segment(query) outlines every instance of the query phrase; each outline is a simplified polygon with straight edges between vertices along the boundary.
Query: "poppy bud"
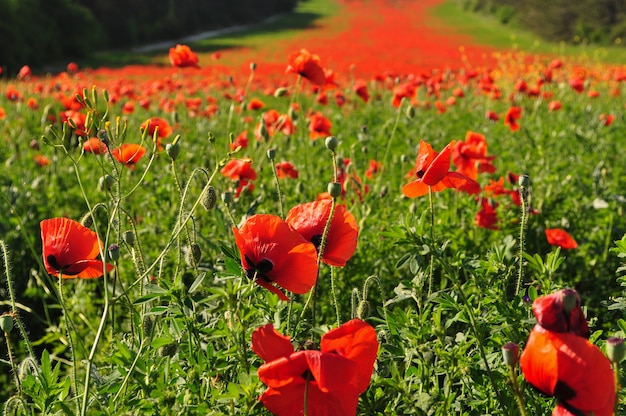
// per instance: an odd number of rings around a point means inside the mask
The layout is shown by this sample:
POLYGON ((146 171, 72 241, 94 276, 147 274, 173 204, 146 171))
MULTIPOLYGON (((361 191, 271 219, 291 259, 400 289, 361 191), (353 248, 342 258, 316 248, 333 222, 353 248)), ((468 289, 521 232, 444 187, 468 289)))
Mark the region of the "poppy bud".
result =
POLYGON ((134 245, 135 241, 135 235, 133 231, 126 231, 123 235, 123 239, 125 243, 132 247, 134 245))
POLYGON ((233 196, 232 192, 228 191, 226 191, 222 193, 222 201, 227 205, 233 202, 233 196))
POLYGON ((362 131, 360 132, 364 134, 368 132, 368 127, 366 125, 362 125, 360 129, 362 131))
POLYGON ((264 140, 268 140, 270 137, 267 128, 263 122, 260 125, 259 129, 259 133, 260 135, 264 140))
POLYGON ((257 67, 257 64, 255 62, 251 62, 250 65, 250 69, 251 71, 255 71, 257 67))
POLYGON ((406 109, 405 113, 408 118, 411 119, 415 116, 415 108, 411 105, 409 105, 406 109))
POLYGON ((530 179, 528 175, 524 174, 523 174, 519 176, 518 181, 519 186, 523 188, 528 187, 530 184, 530 179))
POLYGON ((107 191, 109 191, 113 185, 114 181, 114 178, 110 175, 105 175, 101 177, 100 176, 98 186, 100 190, 107 191))
POLYGON ((518 344, 512 342, 508 342, 502 346, 502 354, 504 363, 510 367, 514 367, 518 363, 519 359, 519 348, 518 344))
POLYGON ((163 346, 160 350, 160 355, 163 357, 172 356, 177 352, 178 348, 178 346, 176 342, 172 342, 163 346))
POLYGON ((409 160, 408 156, 403 154, 402 156, 401 154, 401 163, 408 163, 409 161, 409 160))
POLYGON ((3 313, 5 314, 0 315, 0 328, 5 334, 10 333, 13 328, 13 318, 12 314, 8 313, 3 313))
POLYGON ((363 320, 367 319, 367 318, 369 314, 369 304, 370 303, 365 300, 361 300, 363 301, 360 301, 357 307, 356 314, 356 318, 363 320))
POLYGON ((119 260, 120 254, 120 248, 117 244, 113 244, 108 247, 108 251, 109 257, 113 262, 117 262, 119 260))
POLYGON ((82 225, 87 228, 91 227, 93 224, 93 219, 90 212, 87 212, 81 219, 80 221, 81 225, 82 225))
POLYGON ((330 197, 336 198, 340 196, 342 192, 342 187, 341 183, 337 182, 333 182, 328 184, 328 193, 332 196, 330 197))
POLYGON ((569 315, 579 303, 580 299, 576 291, 572 289, 565 289, 561 291, 562 295, 562 307, 564 312, 569 315))
POLYGON ((166 145, 166 152, 171 159, 174 160, 177 158, 180 153, 180 144, 179 146, 180 135, 178 135, 174 138, 173 142, 166 145))
POLYGON ((279 88, 277 88, 274 92, 274 97, 278 98, 281 97, 286 96, 288 92, 287 88, 281 87, 279 88))
POLYGON ((270 148, 269 150, 268 148, 267 154, 268 160, 269 158, 272 162, 275 158, 276 154, 276 149, 274 148, 270 148))
POLYGON ((145 337, 150 337, 152 333, 152 329, 154 328, 154 320, 149 316, 145 316, 143 320, 143 332, 145 337))
POLYGON ((607 356, 612 362, 617 364, 621 362, 626 355, 626 345, 623 338, 615 337, 609 337, 606 342, 606 350, 607 356))
POLYGON ((179 122, 179 116, 177 111, 173 111, 171 114, 171 118, 172 124, 178 124, 179 122))
POLYGON ((217 196, 215 190, 212 186, 208 185, 203 193, 202 193, 200 201, 201 205, 208 211, 212 210, 216 206, 217 200, 217 196))
POLYGON ((288 111, 288 114, 290 118, 294 121, 296 121, 298 118, 298 113, 296 109, 292 107, 290 107, 288 111))
POLYGON ((328 149, 334 152, 338 145, 338 139, 334 136, 328 136, 325 141, 325 144, 328 149))
POLYGON ((198 244, 194 243, 192 243, 185 254, 185 261, 189 267, 196 267, 198 264, 201 258, 202 254, 201 250, 198 244))

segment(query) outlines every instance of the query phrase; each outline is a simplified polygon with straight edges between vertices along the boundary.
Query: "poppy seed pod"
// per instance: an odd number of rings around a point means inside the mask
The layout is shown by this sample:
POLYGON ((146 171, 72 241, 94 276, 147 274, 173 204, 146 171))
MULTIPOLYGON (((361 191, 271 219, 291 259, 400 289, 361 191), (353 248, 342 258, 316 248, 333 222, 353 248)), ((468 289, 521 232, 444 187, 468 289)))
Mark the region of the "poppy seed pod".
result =
POLYGON ((126 231, 123 235, 123 239, 125 242, 127 244, 132 247, 134 245, 135 241, 135 235, 133 231, 126 231))
POLYGON ((523 174, 519 176, 518 181, 519 186, 525 188, 529 186, 530 184, 530 179, 528 175, 524 174, 523 174))
POLYGON ((337 182, 333 182, 328 184, 328 193, 332 196, 330 197, 336 198, 340 196, 342 192, 342 187, 341 183, 337 182))
POLYGON ((217 197, 215 189, 209 185, 202 194, 200 201, 201 205, 208 211, 212 210, 216 205, 217 201, 217 197))
POLYGON ((621 362, 626 355, 626 345, 623 338, 615 337, 609 337, 606 342, 606 352, 607 356, 612 362, 617 364, 621 362))
POLYGON ((338 145, 338 139, 334 136, 328 136, 325 141, 325 144, 328 149, 332 151, 335 151, 338 145))
POLYGON ((13 318, 12 314, 8 313, 3 313, 5 314, 0 315, 0 328, 5 334, 11 332, 13 328, 13 318))
POLYGON ((502 354, 504 363, 510 367, 514 367, 518 363, 519 359, 519 348, 518 344, 512 342, 508 342, 502 346, 502 354))
POLYGON ((255 62, 251 62, 250 65, 250 69, 251 71, 255 71, 257 67, 257 64, 255 62))

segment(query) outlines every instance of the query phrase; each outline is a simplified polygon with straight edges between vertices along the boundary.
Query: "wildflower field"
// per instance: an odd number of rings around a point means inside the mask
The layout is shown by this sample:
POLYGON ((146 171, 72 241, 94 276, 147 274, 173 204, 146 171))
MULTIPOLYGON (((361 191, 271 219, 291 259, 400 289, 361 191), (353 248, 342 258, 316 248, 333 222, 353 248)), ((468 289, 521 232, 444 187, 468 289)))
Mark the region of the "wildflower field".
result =
POLYGON ((542 54, 480 45, 431 14, 440 1, 307 1, 292 17, 304 29, 236 35, 176 45, 120 67, 87 68, 72 62, 61 73, 36 74, 26 65, 16 77, 0 77, 0 211, 0 247, 1 401, 5 414, 409 415, 608 415, 625 413, 622 373, 625 335, 626 177, 623 149, 626 142, 626 66, 558 52, 542 54))

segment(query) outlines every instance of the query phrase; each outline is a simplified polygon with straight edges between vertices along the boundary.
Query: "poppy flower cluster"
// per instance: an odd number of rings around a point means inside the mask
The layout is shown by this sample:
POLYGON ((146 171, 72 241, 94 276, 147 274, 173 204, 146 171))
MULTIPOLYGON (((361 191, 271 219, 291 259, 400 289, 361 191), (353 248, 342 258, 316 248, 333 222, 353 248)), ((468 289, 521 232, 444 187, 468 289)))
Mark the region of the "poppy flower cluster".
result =
POLYGON ((538 322, 532 330, 520 359, 521 369, 527 382, 543 394, 555 397, 558 403, 552 415, 565 416, 579 415, 612 416, 615 404, 615 383, 610 361, 600 350, 588 340, 589 330, 587 322, 581 307, 581 299, 574 289, 564 289, 552 294, 537 298, 533 303, 533 312, 538 322))
POLYGON ((324 334, 321 339, 319 350, 310 349, 295 351, 289 338, 277 332, 271 323, 256 329, 252 335, 252 350, 266 362, 258 368, 258 378, 269 388, 258 398, 269 411, 278 416, 288 416, 306 414, 311 416, 334 415, 348 416, 356 415, 359 395, 367 389, 371 378, 378 350, 378 341, 374 327, 363 321, 354 319, 324 334))
MULTIPOLYGON (((289 299, 279 288, 298 294, 305 294, 315 285, 318 273, 318 256, 321 249, 322 238, 331 210, 332 200, 322 200, 298 205, 290 210, 285 220, 270 214, 259 214, 249 217, 240 228, 233 227, 236 244, 240 252, 241 264, 246 276, 254 282, 276 294, 283 300, 289 299)), ((342 205, 337 203, 321 256, 322 262, 335 266, 345 266, 356 250, 358 233, 358 228, 355 217, 342 205)))
POLYGON ((408 175, 417 177, 417 179, 403 186, 402 193, 409 198, 415 198, 428 194, 429 190, 433 192, 438 192, 450 188, 464 191, 471 194, 479 193, 481 187, 472 179, 459 172, 449 170, 450 166, 451 150, 455 143, 454 141, 450 142, 441 152, 434 151, 431 145, 421 139, 415 167, 408 175))
POLYGON ((85 227, 80 223, 67 218, 54 218, 41 220, 40 227, 41 231, 43 260, 46 271, 52 275, 64 278, 96 278, 102 276, 105 270, 110 271, 114 269, 112 265, 104 263, 97 258, 103 246, 96 233, 85 227))

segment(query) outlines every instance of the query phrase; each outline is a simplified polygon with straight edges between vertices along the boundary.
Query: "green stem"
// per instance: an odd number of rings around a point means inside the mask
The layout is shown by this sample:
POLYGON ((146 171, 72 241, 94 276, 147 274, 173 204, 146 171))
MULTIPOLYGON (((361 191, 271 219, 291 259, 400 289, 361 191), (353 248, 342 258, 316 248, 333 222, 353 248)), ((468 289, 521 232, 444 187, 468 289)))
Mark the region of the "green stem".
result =
POLYGON ((620 366, 619 362, 614 362, 612 363, 615 381, 615 410, 614 414, 617 415, 619 410, 619 394, 621 390, 620 375, 620 366))
MULTIPOLYGON (((67 333, 69 347, 71 355, 72 368, 71 375, 72 385, 76 395, 78 391, 77 381, 76 358, 74 345, 71 333, 72 331, 73 325, 70 325, 70 320, 68 315, 68 311, 66 307, 63 295, 63 280, 62 273, 59 273, 58 281, 59 301, 62 311, 67 333)), ((78 402, 77 404, 77 411, 78 409, 78 402)))
POLYGON ((21 395, 21 384, 17 368, 14 361, 11 346, 9 334, 6 332, 4 332, 6 342, 7 346, 7 351, 12 370, 15 380, 16 385, 18 390, 18 395, 21 395))
POLYGON ((519 242, 518 273, 518 277, 515 292, 515 297, 519 294, 523 280, 523 273, 524 265, 523 256, 524 258, 525 231, 528 214, 528 210, 526 204, 527 191, 525 187, 520 187, 521 213, 520 229, 519 242))
POLYGON ((316 318, 317 298, 318 286, 319 272, 321 265, 323 256, 325 249, 329 231, 330 227, 334 214, 336 206, 336 198, 332 198, 331 207, 327 221, 323 232, 322 237, 318 251, 317 264, 318 271, 317 274, 316 281, 313 292, 312 319, 312 326, 314 327, 316 318))
POLYGON ((527 414, 523 396, 521 389, 518 382, 516 373, 515 366, 509 366, 510 370, 509 376, 511 380, 516 401, 521 415, 523 416, 527 416, 527 414))
POLYGON ((435 254, 434 256, 435 239, 434 230, 435 226, 434 209, 433 194, 432 187, 429 186, 429 199, 430 221, 430 226, 431 248, 430 263, 429 267, 428 288, 427 297, 431 296, 433 284, 434 266, 434 262, 435 254))
POLYGON ((335 310, 337 325, 340 326, 341 322, 338 302, 337 300, 335 288, 335 272, 336 268, 332 266, 330 267, 331 281, 331 293, 334 306, 335 310))
POLYGON ((280 214, 282 219, 285 219, 285 214, 284 209, 283 198, 280 185, 276 167, 274 164, 275 159, 267 157, 270 160, 272 172, 273 172, 274 180, 277 192, 277 196, 279 204, 280 214))

